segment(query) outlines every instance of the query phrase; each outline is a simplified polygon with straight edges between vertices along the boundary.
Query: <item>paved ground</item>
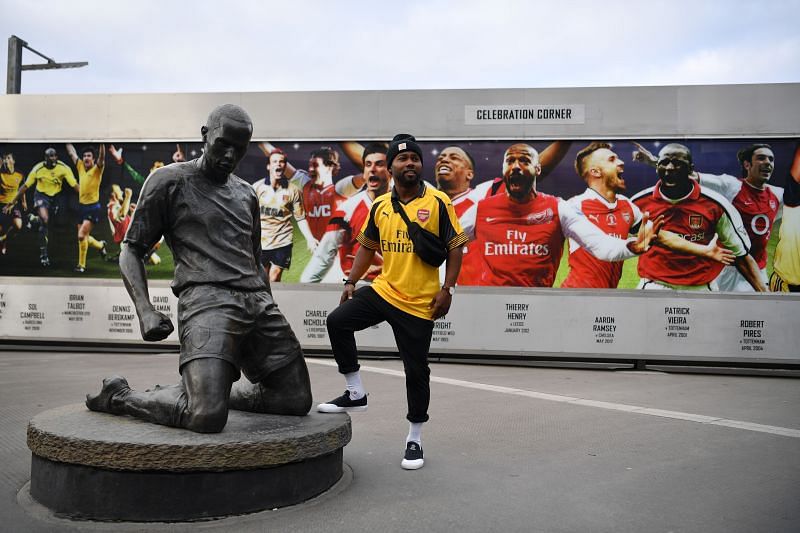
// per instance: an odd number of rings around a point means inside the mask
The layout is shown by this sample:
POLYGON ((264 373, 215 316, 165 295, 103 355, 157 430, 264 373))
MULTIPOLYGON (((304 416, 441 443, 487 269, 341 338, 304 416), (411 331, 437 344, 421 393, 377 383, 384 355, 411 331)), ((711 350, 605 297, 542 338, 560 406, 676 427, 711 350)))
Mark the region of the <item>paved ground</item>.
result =
MULTIPOLYGON (((352 473, 333 493, 294 508, 190 525, 97 524, 56 519, 18 502, 18 494, 29 478, 30 455, 25 444, 26 422, 42 410, 77 402, 100 385, 100 377, 115 372, 124 374, 136 389, 176 380, 176 355, 0 352, 0 531, 284 531, 307 532, 399 531, 688 532, 800 532, 800 379, 623 371, 503 367, 433 364, 431 421, 422 433, 427 465, 419 471, 407 472, 399 467, 406 431, 404 390, 399 361, 365 361, 363 376, 371 395, 369 412, 353 415, 353 440, 345 449, 345 460, 352 473)), ((308 359, 316 399, 323 402, 341 393, 344 384, 327 358, 308 359)))

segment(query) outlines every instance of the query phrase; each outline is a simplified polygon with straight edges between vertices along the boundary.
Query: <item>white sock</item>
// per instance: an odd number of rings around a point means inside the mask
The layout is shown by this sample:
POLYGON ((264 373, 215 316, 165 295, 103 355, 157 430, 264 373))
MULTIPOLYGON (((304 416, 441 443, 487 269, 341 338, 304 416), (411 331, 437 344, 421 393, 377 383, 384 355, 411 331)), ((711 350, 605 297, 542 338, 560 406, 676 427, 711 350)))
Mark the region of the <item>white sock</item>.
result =
POLYGON ((417 423, 409 422, 409 431, 408 435, 406 439, 406 443, 411 442, 417 442, 421 445, 421 437, 422 423, 417 423))
POLYGON ((348 390, 350 394, 350 398, 353 400, 357 400, 362 398, 367 394, 362 383, 359 371, 350 373, 344 374, 346 381, 348 390))

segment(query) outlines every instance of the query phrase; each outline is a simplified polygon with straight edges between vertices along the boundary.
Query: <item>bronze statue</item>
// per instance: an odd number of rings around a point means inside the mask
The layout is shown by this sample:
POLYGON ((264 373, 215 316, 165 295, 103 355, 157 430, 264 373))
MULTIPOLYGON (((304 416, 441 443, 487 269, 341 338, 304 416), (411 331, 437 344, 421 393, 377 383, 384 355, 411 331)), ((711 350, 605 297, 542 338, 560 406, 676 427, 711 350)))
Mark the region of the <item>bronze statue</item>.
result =
POLYGON ((124 284, 136 307, 143 339, 153 341, 165 339, 175 328, 169 318, 155 309, 150 301, 144 263, 145 254, 164 236, 176 262, 172 289, 178 298, 181 383, 140 392, 131 389, 125 379, 116 375, 105 380, 98 395, 87 395, 86 406, 92 410, 136 417, 155 423, 209 433, 222 431, 227 421, 228 409, 286 415, 307 415, 312 401, 308 371, 299 342, 273 300, 268 279, 260 263, 260 224, 258 200, 252 186, 232 173, 247 151, 254 127, 247 113, 238 106, 227 104, 213 110, 201 130, 205 153, 196 160, 168 165, 155 171, 145 182, 119 258, 124 284), (247 379, 237 382, 241 370, 247 379))

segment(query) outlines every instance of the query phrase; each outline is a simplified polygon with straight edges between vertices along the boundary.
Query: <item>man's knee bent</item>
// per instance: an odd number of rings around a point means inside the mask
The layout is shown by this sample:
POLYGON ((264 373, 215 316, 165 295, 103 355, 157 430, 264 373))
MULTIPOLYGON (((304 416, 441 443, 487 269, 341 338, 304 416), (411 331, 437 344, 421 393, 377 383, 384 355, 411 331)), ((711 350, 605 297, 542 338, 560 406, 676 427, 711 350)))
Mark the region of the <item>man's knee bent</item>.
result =
POLYGON ((227 405, 219 405, 215 406, 197 406, 192 408, 188 407, 186 408, 184 428, 197 432, 206 433, 217 433, 222 431, 226 424, 228 416, 228 409, 227 405))

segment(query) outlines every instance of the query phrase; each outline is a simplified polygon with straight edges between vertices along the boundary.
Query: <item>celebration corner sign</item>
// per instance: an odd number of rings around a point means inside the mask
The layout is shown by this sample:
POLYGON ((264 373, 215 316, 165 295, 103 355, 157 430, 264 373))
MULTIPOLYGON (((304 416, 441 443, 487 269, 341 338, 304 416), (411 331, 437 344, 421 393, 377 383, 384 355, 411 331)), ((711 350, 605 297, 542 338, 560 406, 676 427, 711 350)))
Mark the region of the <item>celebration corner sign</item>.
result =
POLYGON ((585 108, 584 104, 549 104, 545 105, 465 105, 465 125, 513 125, 536 124, 585 124, 585 108))

